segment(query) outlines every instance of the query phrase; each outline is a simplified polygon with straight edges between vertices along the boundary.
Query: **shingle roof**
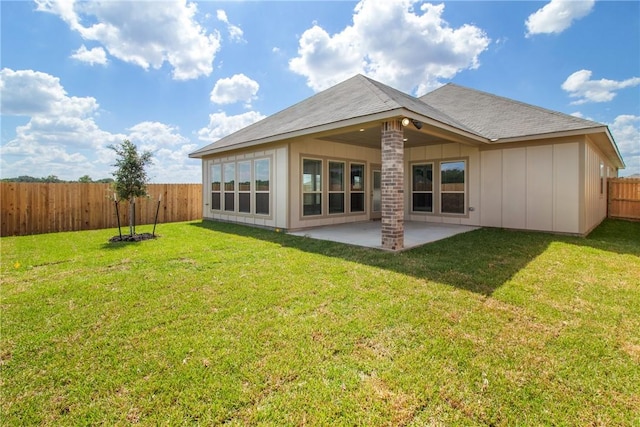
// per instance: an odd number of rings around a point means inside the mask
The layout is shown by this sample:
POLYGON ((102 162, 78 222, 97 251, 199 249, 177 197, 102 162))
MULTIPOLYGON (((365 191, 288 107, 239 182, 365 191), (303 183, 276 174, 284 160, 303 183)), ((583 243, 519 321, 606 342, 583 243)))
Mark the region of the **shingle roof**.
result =
POLYGON ((403 109, 409 110, 461 130, 473 133, 471 129, 418 99, 361 75, 357 75, 345 81, 312 96, 290 107, 225 137, 192 153, 191 157, 197 157, 211 150, 216 150, 254 141, 258 143, 262 140, 278 136, 285 138, 288 134, 356 118, 403 109))
POLYGON ((190 154, 190 157, 200 157, 208 153, 240 145, 256 145, 266 142, 312 132, 321 126, 333 125, 337 128, 341 122, 353 119, 364 118, 376 114, 409 111, 464 132, 483 138, 488 142, 508 138, 515 138, 584 129, 603 128, 602 124, 456 85, 450 83, 419 98, 414 97, 361 75, 357 75, 349 79, 225 137, 190 154))
POLYGON ((450 83, 421 97, 420 100, 455 119, 490 140, 521 137, 576 130, 605 127, 602 124, 498 96, 450 83))

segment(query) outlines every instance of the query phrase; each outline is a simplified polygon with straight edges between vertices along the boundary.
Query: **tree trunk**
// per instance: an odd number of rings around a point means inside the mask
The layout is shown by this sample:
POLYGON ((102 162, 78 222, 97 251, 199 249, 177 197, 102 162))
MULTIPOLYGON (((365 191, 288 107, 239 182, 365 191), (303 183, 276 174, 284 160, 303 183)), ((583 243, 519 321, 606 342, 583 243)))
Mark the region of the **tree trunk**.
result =
POLYGON ((133 236, 135 233, 134 225, 135 217, 135 199, 133 196, 129 201, 129 222, 130 236, 133 236))

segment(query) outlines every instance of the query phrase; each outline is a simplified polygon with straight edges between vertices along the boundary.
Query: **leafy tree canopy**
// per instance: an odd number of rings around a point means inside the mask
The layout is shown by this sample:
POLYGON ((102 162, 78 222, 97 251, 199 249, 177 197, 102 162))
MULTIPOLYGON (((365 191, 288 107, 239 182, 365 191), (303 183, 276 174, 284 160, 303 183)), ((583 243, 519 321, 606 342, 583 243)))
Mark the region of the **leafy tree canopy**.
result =
POLYGON ((145 169, 152 161, 152 153, 148 151, 139 154, 135 145, 128 140, 124 140, 120 145, 111 145, 108 147, 116 152, 116 162, 112 165, 118 168, 113 174, 114 178, 114 189, 119 200, 129 200, 135 197, 141 197, 147 195, 146 188, 149 179, 145 169))

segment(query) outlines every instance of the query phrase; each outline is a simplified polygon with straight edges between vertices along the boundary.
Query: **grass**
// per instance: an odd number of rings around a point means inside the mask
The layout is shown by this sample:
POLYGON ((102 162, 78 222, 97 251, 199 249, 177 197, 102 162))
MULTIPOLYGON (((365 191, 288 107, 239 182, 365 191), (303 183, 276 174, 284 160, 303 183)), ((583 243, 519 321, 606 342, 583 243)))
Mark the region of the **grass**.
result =
POLYGON ((607 221, 586 238, 490 229, 479 230, 397 254, 296 237, 237 225, 203 222, 159 225, 160 239, 136 243, 106 243, 115 230, 107 230, 2 238, 0 373, 2 425, 174 424, 239 425, 640 425, 640 223, 607 221))

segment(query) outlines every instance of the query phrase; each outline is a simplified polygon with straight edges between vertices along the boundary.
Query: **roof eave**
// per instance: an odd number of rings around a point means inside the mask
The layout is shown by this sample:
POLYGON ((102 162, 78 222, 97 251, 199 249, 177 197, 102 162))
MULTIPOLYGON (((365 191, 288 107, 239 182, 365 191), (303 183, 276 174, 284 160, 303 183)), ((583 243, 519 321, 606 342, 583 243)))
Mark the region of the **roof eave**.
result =
POLYGON ((624 162, 617 146, 607 126, 603 125, 587 128, 579 129, 546 133, 531 135, 526 135, 513 137, 492 139, 490 141, 491 144, 504 144, 508 143, 556 138, 576 136, 587 135, 605 134, 608 140, 609 146, 615 157, 609 158, 618 168, 622 169, 626 168, 624 162))
POLYGON ((463 137, 479 143, 487 143, 488 139, 444 123, 438 121, 404 108, 399 108, 378 113, 362 116, 289 132, 230 145, 199 150, 188 155, 191 158, 202 158, 210 155, 233 150, 248 148, 255 146, 286 140, 299 137, 317 134, 352 126, 402 117, 406 117, 420 121, 425 124, 457 134, 463 137))

